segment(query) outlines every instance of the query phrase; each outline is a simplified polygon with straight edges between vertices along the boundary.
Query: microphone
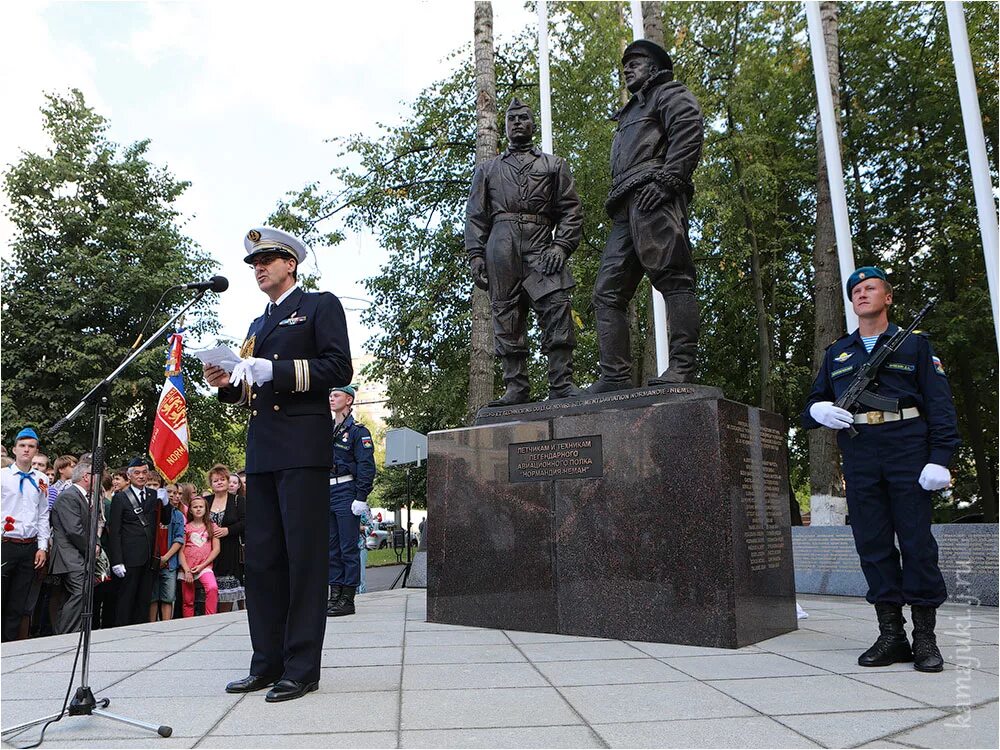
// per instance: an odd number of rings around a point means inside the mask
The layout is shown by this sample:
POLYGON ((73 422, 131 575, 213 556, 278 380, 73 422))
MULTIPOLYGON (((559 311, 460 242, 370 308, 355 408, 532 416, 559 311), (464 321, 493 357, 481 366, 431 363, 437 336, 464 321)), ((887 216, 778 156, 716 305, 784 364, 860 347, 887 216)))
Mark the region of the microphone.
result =
POLYGON ((206 281, 192 282, 178 286, 183 289, 204 290, 220 293, 226 291, 229 286, 229 282, 227 278, 220 276, 214 276, 206 281))

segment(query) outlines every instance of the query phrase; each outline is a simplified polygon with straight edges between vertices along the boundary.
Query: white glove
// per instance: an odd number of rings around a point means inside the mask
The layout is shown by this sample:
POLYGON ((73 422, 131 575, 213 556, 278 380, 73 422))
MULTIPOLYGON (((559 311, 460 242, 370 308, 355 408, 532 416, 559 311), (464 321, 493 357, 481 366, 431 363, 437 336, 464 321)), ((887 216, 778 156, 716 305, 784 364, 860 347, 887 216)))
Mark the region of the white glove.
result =
POLYGON ((929 463, 924 466, 918 481, 921 487, 928 491, 942 490, 950 486, 951 482, 951 476, 950 471, 945 467, 937 464, 929 463))
POLYGON ((271 361, 259 358, 250 357, 241 360, 234 368, 230 378, 230 385, 239 385, 244 379, 249 386, 259 385, 273 380, 273 365, 271 361))
POLYGON ((166 506, 169 502, 169 497, 166 488, 161 487, 156 491, 157 497, 160 501, 162 506, 166 506))
POLYGON ((352 513, 357 516, 360 516, 367 511, 371 511, 366 501, 358 501, 356 500, 352 502, 351 509, 352 513))
POLYGON ((123 578, 126 573, 126 569, 124 565, 121 564, 112 566, 112 572, 115 576, 119 578, 123 578))
POLYGON ((853 424, 853 417, 851 413, 844 409, 837 407, 830 401, 821 401, 813 404, 809 409, 809 413, 812 418, 823 426, 836 430, 845 429, 853 424))

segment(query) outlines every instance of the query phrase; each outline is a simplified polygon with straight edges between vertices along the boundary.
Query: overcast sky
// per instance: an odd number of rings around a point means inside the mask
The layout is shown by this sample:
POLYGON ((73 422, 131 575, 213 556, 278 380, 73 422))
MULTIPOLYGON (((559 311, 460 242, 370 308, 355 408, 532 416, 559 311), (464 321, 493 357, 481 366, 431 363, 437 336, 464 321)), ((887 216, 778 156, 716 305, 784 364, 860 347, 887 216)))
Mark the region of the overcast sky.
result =
MULTIPOLYGON (((41 151, 46 147, 39 110, 44 93, 80 88, 89 104, 110 121, 110 139, 120 144, 151 138, 150 160, 193 184, 178 205, 190 220, 184 230, 219 262, 231 285, 218 306, 223 333, 239 340, 266 303, 244 262, 242 240, 248 229, 263 222, 284 192, 324 178, 335 164, 336 146, 323 140, 360 131, 375 133, 376 122, 397 123, 406 115, 405 103, 450 70, 446 55, 472 40, 473 2, 462 0, 335 2, 35 2, 18 0, 0 3, 0 25, 6 32, 0 51, 0 96, 5 114, 0 137, 0 164, 5 169, 22 150, 41 151)), ((371 236, 354 235, 335 250, 318 249, 321 288, 348 297, 365 297, 362 279, 375 273, 385 256, 371 236)), ((535 20, 521 2, 493 2, 496 34, 506 38, 535 20)), ((348 312, 353 353, 360 356, 368 332, 360 326, 358 310, 348 312)), ((0 218, 0 245, 6 255, 11 236, 11 224, 0 218)), ((345 308, 358 308, 362 304, 345 299, 345 308)))

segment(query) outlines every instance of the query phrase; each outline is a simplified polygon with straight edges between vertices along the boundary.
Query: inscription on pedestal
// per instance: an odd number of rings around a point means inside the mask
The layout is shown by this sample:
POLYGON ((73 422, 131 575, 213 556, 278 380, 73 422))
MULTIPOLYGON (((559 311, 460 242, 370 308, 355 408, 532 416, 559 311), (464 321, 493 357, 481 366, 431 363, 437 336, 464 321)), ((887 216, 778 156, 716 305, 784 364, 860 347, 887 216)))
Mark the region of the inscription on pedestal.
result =
POLYGON ((759 424, 752 425, 747 420, 739 420, 726 426, 732 432, 735 445, 746 450, 739 470, 740 474, 742 502, 747 526, 744 534, 750 570, 755 572, 780 569, 786 546, 781 525, 783 504, 782 489, 783 481, 777 460, 783 443, 783 437, 779 431, 759 424), (759 438, 755 439, 755 433, 759 434, 759 438))
POLYGON ((513 443, 508 446, 509 480, 513 482, 547 481, 560 479, 600 477, 604 475, 603 462, 602 437, 598 435, 523 443, 513 443))

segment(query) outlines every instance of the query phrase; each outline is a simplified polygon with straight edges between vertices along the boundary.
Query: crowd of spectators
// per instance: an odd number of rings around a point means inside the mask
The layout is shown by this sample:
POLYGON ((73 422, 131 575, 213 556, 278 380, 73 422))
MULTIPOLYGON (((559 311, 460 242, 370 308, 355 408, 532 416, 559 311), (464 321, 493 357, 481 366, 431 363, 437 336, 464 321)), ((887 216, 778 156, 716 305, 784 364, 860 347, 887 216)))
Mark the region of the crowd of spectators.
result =
MULTIPOLYGON (((136 458, 123 468, 105 470, 101 479, 94 584, 92 625, 94 629, 245 609, 244 574, 245 475, 218 463, 210 469, 202 486, 189 482, 168 484, 144 458, 136 458)), ((90 455, 49 457, 37 451, 38 440, 18 437, 13 458, 0 446, 0 468, 5 475, 3 504, 8 521, 3 535, 5 557, 44 538, 47 549, 22 566, 23 591, 14 585, 14 570, 5 571, 3 596, 4 640, 73 632, 80 628, 90 523, 90 500, 93 477, 90 455), (36 496, 38 509, 32 523, 19 524, 13 513, 30 515, 28 497, 36 496), (30 453, 30 468, 22 466, 30 453)))

